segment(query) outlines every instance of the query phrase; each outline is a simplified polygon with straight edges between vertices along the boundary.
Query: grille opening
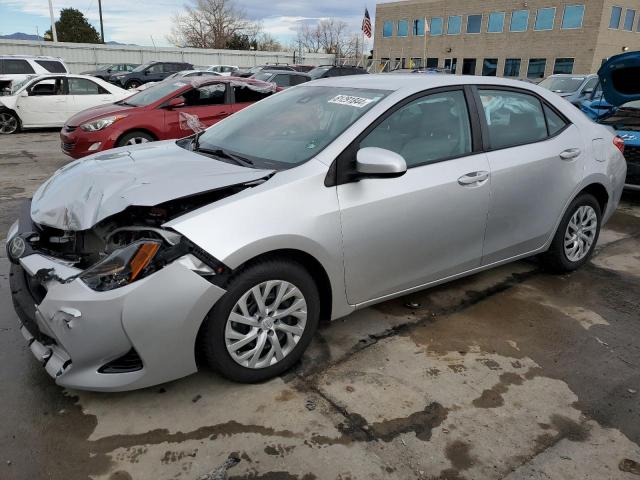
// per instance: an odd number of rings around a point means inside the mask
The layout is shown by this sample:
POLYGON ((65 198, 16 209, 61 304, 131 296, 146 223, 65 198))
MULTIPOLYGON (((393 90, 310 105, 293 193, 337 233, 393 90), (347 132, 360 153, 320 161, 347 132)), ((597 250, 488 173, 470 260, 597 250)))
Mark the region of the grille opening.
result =
POLYGON ((104 365, 98 369, 99 373, 107 374, 126 373, 142 370, 143 364, 142 360, 136 351, 133 348, 124 355, 104 365))

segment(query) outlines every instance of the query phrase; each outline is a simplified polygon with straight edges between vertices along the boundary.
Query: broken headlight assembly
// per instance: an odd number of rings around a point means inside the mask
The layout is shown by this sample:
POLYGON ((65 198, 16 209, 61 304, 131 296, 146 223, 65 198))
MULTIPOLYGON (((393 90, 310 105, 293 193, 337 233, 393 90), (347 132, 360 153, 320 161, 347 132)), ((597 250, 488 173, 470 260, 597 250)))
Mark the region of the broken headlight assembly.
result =
POLYGON ((87 286, 96 291, 107 291, 127 285, 145 276, 148 268, 161 246, 161 242, 152 240, 141 240, 115 251, 83 272, 79 277, 87 286))

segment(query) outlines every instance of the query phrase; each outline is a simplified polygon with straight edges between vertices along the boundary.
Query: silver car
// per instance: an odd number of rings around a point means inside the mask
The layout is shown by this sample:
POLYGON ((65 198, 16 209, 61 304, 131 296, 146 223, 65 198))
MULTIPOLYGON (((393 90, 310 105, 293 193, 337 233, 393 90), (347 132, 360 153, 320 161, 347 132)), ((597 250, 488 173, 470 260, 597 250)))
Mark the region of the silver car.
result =
POLYGON ((571 103, 579 107, 581 102, 587 99, 594 91, 599 81, 598 75, 594 74, 584 75, 560 74, 555 74, 548 77, 538 85, 552 91, 565 99, 571 103))
POLYGON ((71 388, 111 391, 135 389, 173 380, 197 371, 196 352, 224 376, 239 382, 263 381, 293 367, 309 344, 320 319, 337 319, 364 307, 536 254, 552 271, 569 272, 583 265, 592 255, 601 227, 618 206, 626 172, 621 140, 548 90, 523 82, 468 76, 367 75, 325 79, 294 87, 252 105, 197 135, 183 139, 119 148, 67 164, 41 186, 8 235, 12 290, 23 333, 34 355, 58 384, 71 388))

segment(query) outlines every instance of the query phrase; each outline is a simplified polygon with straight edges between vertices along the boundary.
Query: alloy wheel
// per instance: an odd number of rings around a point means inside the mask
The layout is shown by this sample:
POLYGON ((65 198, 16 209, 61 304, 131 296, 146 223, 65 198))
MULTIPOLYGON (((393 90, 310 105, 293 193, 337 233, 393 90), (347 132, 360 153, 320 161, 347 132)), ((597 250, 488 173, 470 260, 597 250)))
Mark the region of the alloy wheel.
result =
POLYGON ((583 205, 576 210, 568 223, 564 238, 564 251, 568 260, 572 262, 577 262, 583 259, 589 252, 594 242, 597 233, 598 221, 596 213, 592 207, 587 205, 583 205))
POLYGON ((307 320, 307 306, 305 298, 300 289, 291 283, 281 280, 271 280, 259 284, 246 291, 235 304, 227 320, 225 328, 225 344, 228 352, 235 362, 247 368, 256 369, 269 367, 281 361, 294 350, 304 333, 307 320))
POLYGON ((149 139, 144 137, 132 137, 127 141, 125 145, 135 145, 149 142, 149 139))
POLYGON ((0 134, 11 134, 15 132, 18 128, 18 121, 15 116, 5 112, 6 113, 0 113, 0 134))

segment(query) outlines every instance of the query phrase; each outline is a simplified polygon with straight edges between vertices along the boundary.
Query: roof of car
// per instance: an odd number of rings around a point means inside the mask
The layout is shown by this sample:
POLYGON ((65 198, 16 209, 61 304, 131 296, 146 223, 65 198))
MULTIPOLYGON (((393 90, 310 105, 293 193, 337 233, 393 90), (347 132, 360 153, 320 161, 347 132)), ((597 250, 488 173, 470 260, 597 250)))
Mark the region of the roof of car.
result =
POLYGON ((182 82, 186 84, 190 84, 195 87, 211 83, 234 83, 232 82, 246 83, 265 86, 272 85, 271 83, 258 80, 257 79, 228 76, 194 76, 192 77, 181 77, 178 79, 170 79, 173 80, 182 82))
POLYGON ((261 73, 275 74, 282 75, 298 75, 310 78, 312 77, 308 74, 304 72, 285 70, 277 70, 265 69, 260 72, 261 73))
POLYGON ((4 55, 0 55, 0 59, 31 59, 50 60, 61 61, 61 58, 57 57, 50 56, 32 55, 24 55, 2 54, 4 55))
POLYGON ((508 86, 532 89, 533 85, 525 82, 497 77, 479 76, 445 75, 388 74, 382 74, 332 77, 315 80, 305 85, 323 85, 367 89, 365 88, 396 91, 402 90, 409 91, 420 91, 431 88, 470 84, 508 86))
POLYGON ((592 77, 597 77, 597 74, 552 74, 551 77, 564 77, 568 78, 579 77, 585 77, 583 78, 592 77))

